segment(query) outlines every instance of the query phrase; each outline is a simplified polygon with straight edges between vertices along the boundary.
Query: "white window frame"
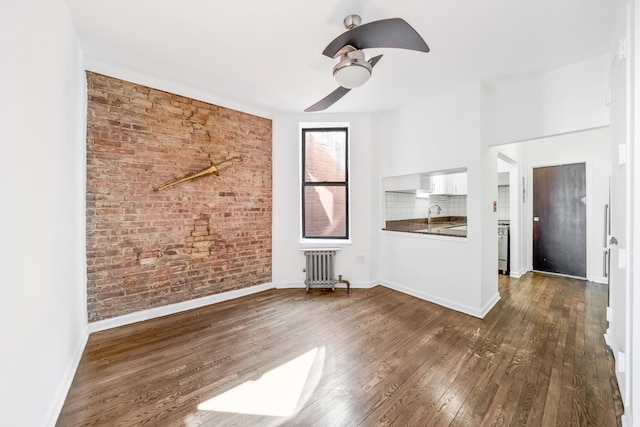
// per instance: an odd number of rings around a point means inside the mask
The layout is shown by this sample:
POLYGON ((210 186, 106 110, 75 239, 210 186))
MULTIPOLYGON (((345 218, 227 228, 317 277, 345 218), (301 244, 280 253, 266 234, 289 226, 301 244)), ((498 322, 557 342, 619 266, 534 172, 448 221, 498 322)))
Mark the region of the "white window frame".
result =
POLYGON ((300 122, 299 125, 298 139, 299 143, 298 150, 299 167, 298 178, 298 192, 299 208, 298 212, 299 224, 299 243, 307 247, 323 247, 328 244, 335 245, 351 245, 353 232, 351 223, 352 213, 351 195, 353 186, 351 168, 351 130, 349 122, 300 122), (328 238, 303 238, 303 205, 302 190, 303 154, 302 150, 303 146, 302 141, 303 130, 308 129, 326 129, 335 128, 347 128, 347 157, 346 161, 348 174, 347 179, 347 206, 348 212, 347 225, 348 235, 346 239, 342 238, 338 239, 328 238))

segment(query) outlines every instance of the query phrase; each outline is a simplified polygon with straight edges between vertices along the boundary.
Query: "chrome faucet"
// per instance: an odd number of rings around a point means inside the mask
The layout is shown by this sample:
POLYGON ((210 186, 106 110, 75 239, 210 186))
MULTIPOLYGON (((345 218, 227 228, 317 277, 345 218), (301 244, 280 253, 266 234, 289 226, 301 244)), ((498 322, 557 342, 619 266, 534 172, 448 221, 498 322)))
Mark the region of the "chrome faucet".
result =
POLYGON ((430 229, 431 219, 431 214, 432 214, 431 210, 434 206, 435 207, 437 208, 436 213, 439 214, 441 213, 441 208, 439 205, 435 204, 429 207, 428 212, 427 222, 430 229))

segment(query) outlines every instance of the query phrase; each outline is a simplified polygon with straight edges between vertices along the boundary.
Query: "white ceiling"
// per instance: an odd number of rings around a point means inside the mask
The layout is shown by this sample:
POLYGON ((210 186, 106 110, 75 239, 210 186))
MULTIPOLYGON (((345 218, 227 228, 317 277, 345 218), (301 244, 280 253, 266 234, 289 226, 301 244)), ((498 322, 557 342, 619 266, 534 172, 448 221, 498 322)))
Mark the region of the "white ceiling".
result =
POLYGON ((87 63, 100 63, 167 81, 273 112, 300 112, 338 87, 331 74, 336 61, 321 54, 326 45, 345 30, 341 22, 345 16, 357 12, 365 22, 394 17, 402 17, 421 34, 431 49, 430 54, 398 49, 369 49, 366 58, 384 53, 367 85, 353 90, 325 112, 366 112, 391 110, 471 82, 510 78, 554 69, 608 52, 612 45, 612 32, 620 0, 274 0, 67 0, 87 63))

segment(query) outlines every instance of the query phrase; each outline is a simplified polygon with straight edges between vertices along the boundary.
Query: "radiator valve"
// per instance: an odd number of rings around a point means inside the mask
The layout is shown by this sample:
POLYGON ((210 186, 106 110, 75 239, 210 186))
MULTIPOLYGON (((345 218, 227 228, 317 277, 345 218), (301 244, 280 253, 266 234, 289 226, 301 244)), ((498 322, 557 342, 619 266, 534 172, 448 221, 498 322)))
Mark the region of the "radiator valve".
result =
POLYGON ((341 283, 345 283, 347 286, 347 293, 350 293, 350 282, 348 280, 344 279, 343 281, 342 276, 343 275, 339 275, 338 278, 338 282, 341 283))

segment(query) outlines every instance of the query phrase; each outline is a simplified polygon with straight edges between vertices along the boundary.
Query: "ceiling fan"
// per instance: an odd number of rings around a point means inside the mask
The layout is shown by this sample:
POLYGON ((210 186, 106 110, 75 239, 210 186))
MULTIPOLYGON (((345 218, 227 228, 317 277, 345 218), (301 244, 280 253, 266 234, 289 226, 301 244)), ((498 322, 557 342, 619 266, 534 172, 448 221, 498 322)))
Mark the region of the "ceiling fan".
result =
POLYGON ((344 96, 353 88, 363 85, 370 77, 374 67, 383 55, 376 56, 366 61, 363 49, 372 48, 399 48, 424 52, 429 52, 429 48, 421 36, 407 22, 400 18, 393 18, 370 22, 362 25, 360 15, 348 15, 343 22, 347 30, 335 39, 324 49, 323 54, 331 58, 339 58, 338 64, 334 67, 333 72, 334 77, 341 86, 325 97, 303 111, 310 112, 325 110, 344 96))

